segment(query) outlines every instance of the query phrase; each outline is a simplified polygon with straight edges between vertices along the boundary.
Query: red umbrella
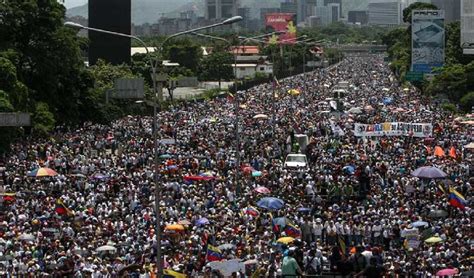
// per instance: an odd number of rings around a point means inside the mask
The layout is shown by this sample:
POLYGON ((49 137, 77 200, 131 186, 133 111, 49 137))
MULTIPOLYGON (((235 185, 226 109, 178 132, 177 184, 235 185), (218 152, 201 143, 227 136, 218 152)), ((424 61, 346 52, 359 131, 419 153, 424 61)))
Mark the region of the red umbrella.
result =
POLYGON ((254 168, 250 166, 245 166, 247 167, 243 167, 243 169, 242 169, 245 174, 251 174, 254 170, 254 168))
POLYGON ((262 186, 260 186, 254 189, 254 190, 259 193, 264 194, 268 194, 272 192, 267 188, 262 186))
POLYGON ((458 273, 458 270, 456 269, 448 268, 446 269, 445 269, 438 271, 436 275, 439 276, 452 276, 458 273))
POLYGON ((204 176, 198 176, 195 175, 191 176, 184 176, 184 180, 191 181, 197 181, 210 180, 214 179, 214 177, 204 176))

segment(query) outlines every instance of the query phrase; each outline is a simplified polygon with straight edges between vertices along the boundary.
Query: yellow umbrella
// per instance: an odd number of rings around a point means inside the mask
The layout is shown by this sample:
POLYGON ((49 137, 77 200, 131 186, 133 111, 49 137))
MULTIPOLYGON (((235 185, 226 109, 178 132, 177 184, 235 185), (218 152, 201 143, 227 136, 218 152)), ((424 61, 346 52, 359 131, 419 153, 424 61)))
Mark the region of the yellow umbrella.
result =
POLYGON ((288 93, 291 95, 295 96, 300 94, 300 91, 295 89, 292 89, 288 90, 288 93))
POLYGON ((183 225, 179 224, 173 224, 171 225, 167 225, 165 228, 165 230, 172 231, 184 231, 185 229, 183 225))
POLYGON ((292 237, 282 237, 278 239, 277 242, 280 243, 287 244, 292 243, 295 239, 292 237))
POLYGON ((432 236, 434 237, 431 237, 425 240, 426 243, 437 243, 443 241, 442 238, 441 238, 437 236, 432 236))
POLYGON ((172 270, 170 269, 165 269, 164 271, 163 269, 163 274, 167 276, 167 277, 182 278, 186 278, 186 275, 172 270))

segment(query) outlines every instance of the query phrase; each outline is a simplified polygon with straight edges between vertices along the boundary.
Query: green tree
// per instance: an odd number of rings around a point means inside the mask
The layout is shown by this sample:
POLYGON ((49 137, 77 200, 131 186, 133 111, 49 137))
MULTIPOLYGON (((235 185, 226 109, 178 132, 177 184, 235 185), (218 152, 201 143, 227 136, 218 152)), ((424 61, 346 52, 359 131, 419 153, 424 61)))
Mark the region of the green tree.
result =
POLYGON ((190 70, 195 74, 196 74, 199 67, 199 64, 202 57, 202 50, 200 45, 195 44, 188 40, 182 40, 177 43, 165 47, 165 52, 168 58, 172 62, 178 63, 182 66, 190 70))
POLYGON ((474 91, 466 94, 460 99, 460 107, 466 112, 470 112, 474 106, 474 91))
POLYGON ((47 136, 50 131, 54 128, 55 122, 54 116, 50 111, 48 105, 48 104, 41 102, 37 102, 35 112, 33 116, 33 133, 39 136, 47 136))
POLYGON ((26 88, 17 85, 21 91, 27 92, 32 105, 36 102, 42 102, 47 103, 49 108, 62 123, 75 123, 81 120, 82 100, 88 94, 88 80, 83 80, 85 70, 79 46, 79 41, 75 32, 63 26, 63 21, 65 14, 64 6, 53 0, 26 0, 22 1, 6 0, 0 3, 1 16, 0 33, 0 52, 14 53, 15 59, 9 59, 15 65, 17 78, 26 88))
POLYGON ((225 52, 214 52, 203 59, 200 66, 200 80, 219 81, 219 88, 221 88, 221 80, 229 80, 233 78, 233 69, 231 65, 234 63, 232 54, 225 52))

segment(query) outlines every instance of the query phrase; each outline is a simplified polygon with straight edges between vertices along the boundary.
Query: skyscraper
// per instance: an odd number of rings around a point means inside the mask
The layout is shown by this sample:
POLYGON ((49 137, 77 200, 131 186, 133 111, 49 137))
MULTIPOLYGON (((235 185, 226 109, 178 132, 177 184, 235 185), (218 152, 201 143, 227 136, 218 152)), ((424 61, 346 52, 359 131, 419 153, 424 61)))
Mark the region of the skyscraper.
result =
POLYGON ((330 4, 339 4, 339 17, 342 17, 342 9, 343 5, 342 4, 342 0, 324 0, 324 5, 327 6, 330 4))
POLYGON ((211 20, 218 20, 232 17, 237 15, 238 4, 239 0, 205 0, 206 7, 205 12, 206 19, 211 20))
MULTIPOLYGON (((131 34, 131 0, 89 0, 88 9, 89 27, 107 30, 127 34, 131 34)), ((131 38, 116 36, 92 31, 88 31, 88 36, 90 41, 89 48, 89 64, 92 65, 96 63, 98 59, 102 59, 113 64, 130 63, 130 58, 131 38)))
POLYGON ((437 6, 439 10, 444 10, 445 12, 445 23, 448 23, 461 20, 460 19, 461 13, 461 0, 432 0, 431 3, 437 6))
POLYGON ((371 0, 368 7, 369 23, 372 25, 391 26, 401 25, 402 13, 401 4, 400 0, 371 0))

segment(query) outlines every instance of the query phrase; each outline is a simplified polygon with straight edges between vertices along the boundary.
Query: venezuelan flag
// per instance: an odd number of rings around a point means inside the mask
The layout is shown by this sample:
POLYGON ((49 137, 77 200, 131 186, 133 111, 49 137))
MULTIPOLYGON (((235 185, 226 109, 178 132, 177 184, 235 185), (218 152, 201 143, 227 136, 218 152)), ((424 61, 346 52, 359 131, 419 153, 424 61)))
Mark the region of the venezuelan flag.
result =
POLYGON ((71 210, 65 205, 61 199, 57 199, 56 201, 56 205, 55 209, 56 213, 60 214, 61 215, 71 215, 73 214, 71 210))
POLYGON ((285 226, 284 231, 286 234, 286 235, 291 237, 296 238, 301 236, 301 231, 293 225, 290 223, 289 223, 285 226))
POLYGON ((273 217, 272 213, 269 213, 270 219, 272 226, 272 231, 276 233, 280 231, 280 228, 278 224, 277 225, 273 219, 273 217))
POLYGON ((223 259, 223 255, 221 251, 216 247, 213 246, 209 244, 207 246, 207 253, 206 258, 208 262, 217 261, 219 261, 223 259))
POLYGON ((466 200, 463 195, 458 192, 458 191, 451 187, 450 187, 449 191, 450 193, 448 199, 449 203, 453 206, 462 209, 464 209, 467 203, 466 200))
POLYGON ((259 212, 257 209, 251 206, 250 206, 245 209, 245 214, 250 215, 254 217, 258 217, 260 213, 259 212))

